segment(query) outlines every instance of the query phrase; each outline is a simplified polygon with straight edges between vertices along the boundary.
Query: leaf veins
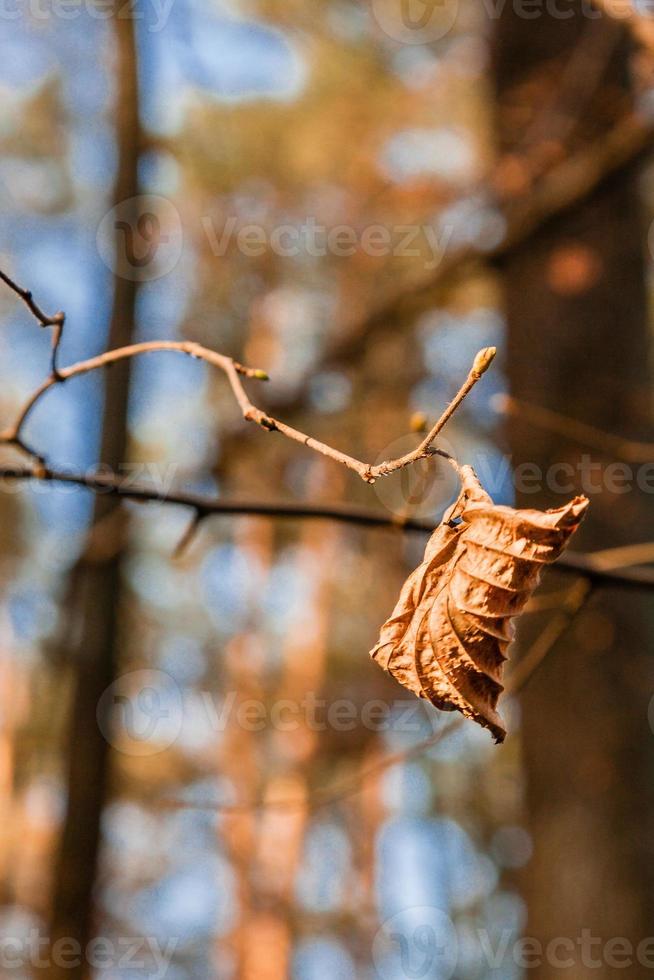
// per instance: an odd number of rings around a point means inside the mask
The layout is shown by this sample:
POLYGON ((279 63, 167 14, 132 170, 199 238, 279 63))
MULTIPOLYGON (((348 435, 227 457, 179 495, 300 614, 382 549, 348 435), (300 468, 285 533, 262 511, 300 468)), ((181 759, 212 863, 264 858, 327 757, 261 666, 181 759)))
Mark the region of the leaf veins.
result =
POLYGON ((461 468, 462 490, 459 498, 436 529, 427 545, 423 562, 407 579, 391 617, 382 627, 378 643, 370 653, 374 660, 406 688, 443 710, 457 710, 490 730, 496 741, 503 742, 506 732, 495 706, 503 689, 502 674, 513 632, 512 618, 521 612, 539 582, 542 568, 560 556, 584 515, 590 502, 584 497, 577 497, 558 509, 543 511, 497 506, 481 486, 471 466, 461 468))

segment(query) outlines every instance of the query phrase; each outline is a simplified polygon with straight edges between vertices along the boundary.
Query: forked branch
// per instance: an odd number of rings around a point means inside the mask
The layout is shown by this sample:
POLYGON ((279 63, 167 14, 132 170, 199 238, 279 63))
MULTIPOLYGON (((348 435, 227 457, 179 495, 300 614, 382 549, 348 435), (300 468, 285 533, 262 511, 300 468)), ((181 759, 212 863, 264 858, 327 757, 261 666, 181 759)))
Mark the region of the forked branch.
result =
POLYGON ((347 467, 369 484, 418 460, 436 454, 443 456, 458 470, 458 464, 447 454, 432 447, 434 440, 469 392, 489 367, 497 350, 492 347, 482 349, 476 356, 467 377, 457 393, 431 429, 414 450, 400 457, 373 465, 357 459, 306 434, 267 414, 251 402, 242 382, 242 377, 267 381, 268 376, 264 371, 244 366, 234 359, 190 341, 155 341, 138 343, 112 350, 60 369, 56 364, 56 355, 60 342, 65 318, 63 312, 48 317, 35 302, 30 292, 21 288, 0 270, 0 277, 24 302, 41 325, 54 327, 51 372, 27 399, 14 422, 0 434, 0 444, 13 445, 29 455, 43 467, 45 458, 26 444, 22 435, 24 426, 31 412, 47 391, 73 377, 106 367, 117 361, 156 351, 174 351, 202 360, 225 373, 244 419, 254 422, 267 431, 279 433, 347 467))

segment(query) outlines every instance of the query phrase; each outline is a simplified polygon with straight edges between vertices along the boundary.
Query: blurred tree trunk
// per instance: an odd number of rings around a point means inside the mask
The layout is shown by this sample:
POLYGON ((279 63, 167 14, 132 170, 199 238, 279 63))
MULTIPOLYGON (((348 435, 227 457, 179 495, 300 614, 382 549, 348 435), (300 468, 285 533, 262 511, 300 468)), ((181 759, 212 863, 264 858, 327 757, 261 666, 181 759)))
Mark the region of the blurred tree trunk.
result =
MULTIPOLYGON (((654 689, 652 644, 654 626, 649 597, 604 589, 592 597, 528 687, 522 699, 522 732, 530 829, 534 839, 534 855, 524 878, 529 914, 526 934, 545 945, 557 936, 565 940, 528 973, 539 980, 559 977, 565 962, 572 959, 574 979, 623 975, 627 955, 603 944, 624 936, 635 946, 651 934, 654 921, 654 736, 648 724, 648 703, 654 689)), ((510 386, 513 395, 623 436, 651 437, 648 316, 645 285, 644 236, 635 172, 614 177, 576 211, 552 223, 507 259, 504 267, 510 386)), ((607 20, 590 21, 575 8, 574 19, 554 18, 545 12, 537 22, 517 16, 514 4, 506 4, 496 31, 495 64, 501 151, 514 151, 536 116, 542 139, 527 150, 533 161, 557 154, 556 121, 564 119, 568 138, 579 140, 599 135, 629 106, 627 42, 607 20), (595 72, 594 91, 588 90, 579 121, 570 118, 561 79, 586 76, 595 72)), ((513 462, 534 461, 548 476, 537 493, 516 489, 519 505, 555 507, 583 488, 579 473, 550 468, 557 463, 577 464, 587 450, 576 442, 535 429, 519 417, 508 425, 513 462)), ((605 489, 591 494, 590 514, 575 543, 578 548, 599 549, 654 537, 651 501, 635 487, 626 493, 605 489)), ((629 977, 649 976, 652 969, 638 962, 634 950, 629 977)), ((611 459, 594 455, 609 481, 611 459)), ((591 478, 595 485, 603 482, 596 466, 591 478)))
MULTIPOLYGON (((94 934, 94 888, 97 877, 102 812, 107 797, 110 772, 110 748, 102 735, 96 715, 101 695, 116 677, 119 648, 122 540, 125 532, 119 503, 112 497, 96 496, 92 529, 85 551, 72 574, 65 642, 71 643, 75 678, 69 739, 66 812, 52 900, 51 941, 68 936, 84 948, 94 934)), ((135 197, 138 192, 138 166, 140 139, 137 57, 133 17, 113 16, 110 21, 115 33, 115 110, 118 171, 113 193, 113 206, 135 197)), ((117 472, 126 461, 130 360, 116 363, 106 376, 101 452, 102 463, 117 472)), ((137 283, 119 274, 125 260, 123 254, 126 244, 117 234, 115 249, 116 257, 108 348, 129 344, 133 338, 137 283)), ((79 968, 52 966, 48 975, 51 980, 80 980, 91 973, 83 958, 79 968)), ((129 215, 124 204, 120 216, 134 228, 136 214, 129 215)))

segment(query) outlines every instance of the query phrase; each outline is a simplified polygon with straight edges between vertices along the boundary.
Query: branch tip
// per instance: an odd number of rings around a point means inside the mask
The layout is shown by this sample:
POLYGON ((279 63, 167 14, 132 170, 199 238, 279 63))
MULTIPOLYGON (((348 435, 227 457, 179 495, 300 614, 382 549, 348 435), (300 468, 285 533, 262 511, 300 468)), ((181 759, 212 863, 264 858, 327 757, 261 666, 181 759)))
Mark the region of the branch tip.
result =
POLYGON ((497 352, 497 347, 487 347, 480 350, 475 357, 472 368, 472 373, 477 376, 480 377, 487 371, 495 357, 497 352))
POLYGON ((194 539, 198 531, 200 525, 207 515, 207 511, 201 508, 197 508, 183 534, 177 544, 172 555, 173 560, 178 560, 183 556, 194 539))

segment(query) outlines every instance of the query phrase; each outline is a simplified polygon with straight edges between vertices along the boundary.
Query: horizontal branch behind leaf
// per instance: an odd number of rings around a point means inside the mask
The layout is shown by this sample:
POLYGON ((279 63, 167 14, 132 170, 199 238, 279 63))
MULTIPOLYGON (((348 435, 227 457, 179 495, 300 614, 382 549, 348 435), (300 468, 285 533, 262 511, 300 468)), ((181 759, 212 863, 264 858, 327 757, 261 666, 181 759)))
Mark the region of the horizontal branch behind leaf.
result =
MULTIPOLYGON (((0 480, 57 483, 79 486, 96 493, 105 493, 142 503, 155 502, 191 508, 200 518, 216 515, 260 516, 278 519, 314 519, 335 521, 360 527, 394 529, 402 531, 432 534, 435 525, 431 522, 414 518, 383 514, 373 509, 351 505, 318 505, 289 502, 271 502, 233 499, 224 500, 184 491, 163 491, 109 474, 90 474, 41 468, 0 466, 0 480)), ((553 567, 565 572, 584 576, 594 583, 636 589, 654 589, 654 568, 608 569, 601 560, 595 560, 592 553, 565 552, 553 567)))

